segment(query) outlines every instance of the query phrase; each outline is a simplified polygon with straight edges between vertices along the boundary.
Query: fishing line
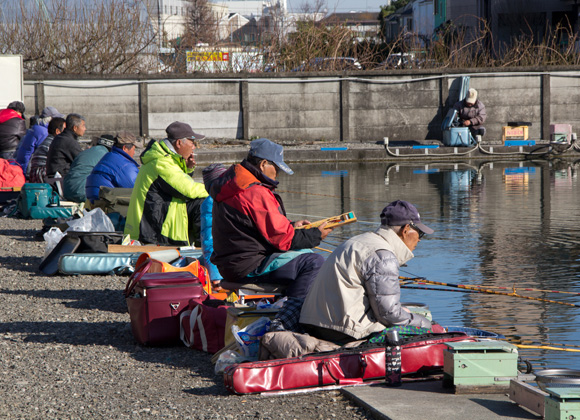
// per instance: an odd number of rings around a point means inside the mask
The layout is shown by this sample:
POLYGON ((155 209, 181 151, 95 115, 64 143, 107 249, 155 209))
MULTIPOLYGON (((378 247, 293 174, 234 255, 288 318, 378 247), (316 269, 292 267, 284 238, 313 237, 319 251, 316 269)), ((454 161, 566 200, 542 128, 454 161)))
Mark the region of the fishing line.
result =
POLYGON ((376 202, 384 203, 384 200, 367 199, 361 198, 354 198, 346 196, 340 196, 325 194, 316 193, 312 193, 301 191, 297 191, 283 190, 277 189, 277 192, 282 193, 299 194, 315 196, 323 197, 327 197, 341 199, 346 199, 355 201, 376 202))

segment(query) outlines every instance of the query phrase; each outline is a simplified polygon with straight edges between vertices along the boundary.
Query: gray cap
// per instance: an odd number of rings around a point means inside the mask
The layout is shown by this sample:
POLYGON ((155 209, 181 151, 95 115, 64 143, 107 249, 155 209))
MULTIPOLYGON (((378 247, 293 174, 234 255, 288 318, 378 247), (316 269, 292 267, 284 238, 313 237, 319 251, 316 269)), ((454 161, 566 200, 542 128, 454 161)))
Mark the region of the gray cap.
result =
POLYGON ((43 109, 40 115, 41 118, 51 117, 54 118, 58 117, 59 118, 65 118, 65 115, 59 112, 55 107, 49 106, 43 109))
POLYGON ((186 123, 176 121, 172 123, 166 128, 166 132, 169 140, 174 140, 181 139, 185 138, 193 140, 200 140, 205 138, 205 135, 194 132, 190 125, 186 123))

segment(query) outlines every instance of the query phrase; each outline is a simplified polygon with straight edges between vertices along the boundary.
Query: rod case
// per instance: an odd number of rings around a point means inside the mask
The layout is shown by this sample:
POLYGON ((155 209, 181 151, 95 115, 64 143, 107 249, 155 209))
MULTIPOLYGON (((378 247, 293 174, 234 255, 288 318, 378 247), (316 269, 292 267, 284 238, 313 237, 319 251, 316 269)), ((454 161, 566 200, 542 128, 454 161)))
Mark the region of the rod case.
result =
MULTIPOLYGON (((235 364, 228 367, 224 372, 224 382, 227 389, 234 394, 247 394, 315 387, 357 384, 385 377, 385 347, 374 345, 345 350, 305 355, 299 357, 235 364)), ((456 332, 450 333, 421 335, 404 338, 402 346, 402 374, 423 373, 441 371, 443 367, 443 350, 447 348, 446 343, 462 341, 476 341, 463 333, 456 332)))

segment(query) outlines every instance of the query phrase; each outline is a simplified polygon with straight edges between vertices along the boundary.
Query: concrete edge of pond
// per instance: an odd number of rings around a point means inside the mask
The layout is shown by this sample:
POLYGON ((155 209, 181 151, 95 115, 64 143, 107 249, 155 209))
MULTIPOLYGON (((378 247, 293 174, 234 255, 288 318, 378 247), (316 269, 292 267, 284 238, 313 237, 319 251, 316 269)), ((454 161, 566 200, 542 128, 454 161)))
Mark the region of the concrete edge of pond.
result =
MULTIPOLYGON (((428 161, 484 160, 519 160, 542 159, 554 157, 576 159, 580 159, 580 150, 573 146, 562 144, 539 143, 532 146, 506 146, 502 144, 487 144, 479 146, 461 147, 444 147, 436 145, 426 145, 422 144, 404 145, 400 142, 389 145, 388 149, 382 144, 365 143, 355 144, 344 144, 338 143, 318 145, 284 145, 284 160, 289 163, 316 162, 373 162, 428 161)), ((196 149, 196 160, 198 164, 203 165, 219 162, 226 163, 237 163, 246 157, 248 149, 247 145, 206 148, 196 149)))

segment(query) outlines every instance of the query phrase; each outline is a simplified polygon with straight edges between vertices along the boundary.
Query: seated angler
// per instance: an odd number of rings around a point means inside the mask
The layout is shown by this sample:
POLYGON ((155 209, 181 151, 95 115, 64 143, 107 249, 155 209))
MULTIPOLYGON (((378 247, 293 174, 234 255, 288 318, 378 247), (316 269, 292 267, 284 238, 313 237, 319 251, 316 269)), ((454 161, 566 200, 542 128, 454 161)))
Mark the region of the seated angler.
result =
POLYGON ((137 139, 135 135, 126 131, 118 133, 115 137, 115 143, 110 152, 104 155, 91 172, 86 181, 85 187, 87 199, 92 203, 99 199, 99 191, 101 186, 113 188, 133 188, 139 169, 138 163, 133 159, 136 151, 137 147, 142 147, 142 143, 137 139))
POLYGON ((93 169, 102 158, 110 151, 114 144, 114 137, 109 134, 105 134, 100 137, 93 139, 91 145, 88 149, 84 150, 75 157, 68 172, 65 176, 63 182, 63 195, 66 200, 77 202, 86 202, 86 196, 85 185, 88 177, 93 169))
POLYGON ((478 91, 472 88, 469 89, 467 97, 462 101, 455 103, 453 107, 456 111, 462 126, 468 127, 473 137, 485 135, 486 131, 485 127, 483 127, 487 117, 485 105, 478 99, 478 91))
POLYGON ((194 132, 190 125, 180 122, 174 122, 166 128, 167 138, 150 142, 147 149, 141 156, 142 165, 137 176, 131 196, 124 233, 144 244, 155 244, 185 246, 200 242, 201 204, 208 195, 203 184, 193 180, 192 176, 196 164, 194 155, 195 141, 205 138, 205 136, 194 132))
POLYGON ((326 229, 326 223, 315 229, 294 229, 310 222, 306 220, 292 222, 287 218, 282 199, 275 191, 278 184, 277 177, 280 170, 290 175, 294 172, 283 161, 283 147, 263 138, 251 142, 248 156, 242 162, 231 167, 212 184, 210 194, 214 198, 212 227, 214 251, 211 259, 227 282, 286 285, 287 301, 272 324, 271 330, 287 329, 292 330, 297 326, 302 302, 324 260, 321 255, 314 253, 309 249, 319 245, 332 229, 326 229))
MULTIPOLYGON (((413 252, 424 234, 432 234, 433 230, 422 224, 418 211, 411 203, 398 200, 387 205, 380 214, 381 225, 375 232, 368 232, 351 238, 335 249, 322 266, 302 308, 300 322, 310 334, 322 339, 342 343, 369 338, 373 333, 378 333, 391 326, 413 326, 423 328, 432 328, 432 323, 421 315, 412 313, 400 304, 399 267, 414 257, 413 252)), ((443 331, 436 326, 437 332, 443 331)))

